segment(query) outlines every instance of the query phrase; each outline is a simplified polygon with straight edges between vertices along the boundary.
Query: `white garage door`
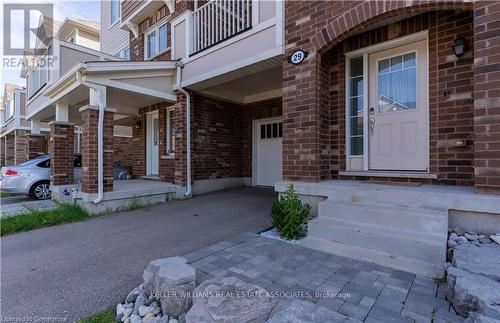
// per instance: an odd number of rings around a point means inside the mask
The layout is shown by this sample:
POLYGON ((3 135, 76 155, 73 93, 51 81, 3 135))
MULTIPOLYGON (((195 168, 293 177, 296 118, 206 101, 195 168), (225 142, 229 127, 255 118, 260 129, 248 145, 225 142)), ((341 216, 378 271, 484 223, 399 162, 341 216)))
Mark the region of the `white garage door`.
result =
POLYGON ((256 137, 255 161, 254 165, 255 165, 254 181, 255 185, 270 186, 274 186, 274 182, 281 181, 282 171, 282 121, 279 119, 268 119, 266 120, 258 120, 256 123, 255 133, 256 137))

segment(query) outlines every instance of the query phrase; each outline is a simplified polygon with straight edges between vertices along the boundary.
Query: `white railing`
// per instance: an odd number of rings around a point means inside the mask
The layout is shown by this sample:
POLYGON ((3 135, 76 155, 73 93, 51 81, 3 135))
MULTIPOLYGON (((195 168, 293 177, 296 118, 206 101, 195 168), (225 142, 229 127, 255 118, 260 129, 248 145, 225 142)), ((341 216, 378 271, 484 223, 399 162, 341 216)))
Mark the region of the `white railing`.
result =
MULTIPOLYGON (((47 83, 48 75, 48 67, 38 64, 34 69, 27 74, 27 88, 28 98, 30 98, 35 94, 47 83)), ((46 61, 46 58, 43 59, 46 61)), ((46 65, 45 63, 42 65, 46 65)))
POLYGON ((251 4, 253 0, 211 0, 193 12, 193 46, 191 54, 201 51, 205 49, 252 27, 252 16, 251 12, 252 8, 251 4))

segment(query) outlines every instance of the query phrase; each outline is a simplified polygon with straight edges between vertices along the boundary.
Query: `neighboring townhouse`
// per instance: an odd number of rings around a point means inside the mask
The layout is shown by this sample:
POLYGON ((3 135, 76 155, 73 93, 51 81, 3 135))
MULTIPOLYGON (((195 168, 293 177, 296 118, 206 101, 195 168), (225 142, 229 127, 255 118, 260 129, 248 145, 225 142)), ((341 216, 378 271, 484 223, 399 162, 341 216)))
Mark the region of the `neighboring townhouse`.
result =
MULTIPOLYGON (((316 218, 310 222, 306 246, 432 276, 441 276, 446 256, 446 238, 449 225, 465 226, 471 230, 500 230, 500 130, 497 56, 500 8, 496 2, 482 1, 262 1, 254 0, 172 1, 112 1, 102 1, 103 18, 109 26, 102 26, 102 48, 113 49, 116 38, 105 33, 121 33, 116 26, 129 33, 130 61, 112 59, 94 51, 61 65, 41 95, 27 103, 27 116, 33 122, 50 121, 51 132, 58 135, 51 142, 52 187, 56 193, 75 184, 66 150, 74 140, 71 128, 74 123, 82 123, 83 178, 78 201, 92 210, 117 209, 133 200, 150 195, 148 202, 161 200, 160 195, 173 194, 179 198, 234 186, 270 186, 282 193, 290 183, 313 207, 316 218), (136 175, 155 181, 114 184, 112 177, 113 126, 119 124, 133 127, 133 168, 136 175)), ((66 58, 60 43, 62 62, 66 58)))
POLYGON ((27 135, 29 132, 29 123, 25 119, 25 111, 26 91, 24 87, 17 85, 6 83, 3 91, 2 104, 0 111, 0 141, 1 159, 0 163, 3 165, 12 165, 23 162, 27 160, 27 135))
MULTIPOLYGON (((42 24, 43 29, 39 29, 35 53, 25 53, 25 63, 20 76, 27 79, 27 98, 28 104, 40 96, 40 91, 50 83, 52 77, 56 77, 58 69, 72 67, 73 63, 92 56, 85 56, 89 53, 100 53, 100 25, 97 21, 70 18, 66 18, 63 22, 56 21, 46 17, 42 24), (45 39, 39 35, 49 35, 50 37, 45 39), (52 65, 47 68, 46 64, 52 65), (59 56, 62 60, 58 61, 59 56)), ((115 125, 113 130, 115 141, 113 156, 113 161, 126 165, 132 165, 132 127, 123 125, 115 125)), ((41 134, 47 134, 47 136, 39 136, 36 145, 45 148, 39 150, 45 154, 48 153, 49 127, 47 123, 42 123, 41 134)), ((81 153, 81 127, 80 123, 75 123, 75 139, 73 143, 75 153, 81 153)), ((28 122, 27 128, 33 127, 37 130, 38 122, 28 122)), ((29 156, 36 156, 32 149, 28 149, 29 156)), ((114 56, 106 55, 107 59, 114 59, 114 56)), ((30 131, 34 136, 38 130, 30 131)))

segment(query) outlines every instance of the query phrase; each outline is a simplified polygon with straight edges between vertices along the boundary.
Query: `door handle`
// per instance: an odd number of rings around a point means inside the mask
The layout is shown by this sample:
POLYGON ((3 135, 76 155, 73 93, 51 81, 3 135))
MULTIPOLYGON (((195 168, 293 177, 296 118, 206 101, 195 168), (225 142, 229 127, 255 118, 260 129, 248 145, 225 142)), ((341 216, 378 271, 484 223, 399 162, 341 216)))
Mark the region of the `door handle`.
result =
POLYGON ((374 130, 375 118, 373 117, 371 117, 369 121, 370 136, 373 137, 374 135, 374 130))

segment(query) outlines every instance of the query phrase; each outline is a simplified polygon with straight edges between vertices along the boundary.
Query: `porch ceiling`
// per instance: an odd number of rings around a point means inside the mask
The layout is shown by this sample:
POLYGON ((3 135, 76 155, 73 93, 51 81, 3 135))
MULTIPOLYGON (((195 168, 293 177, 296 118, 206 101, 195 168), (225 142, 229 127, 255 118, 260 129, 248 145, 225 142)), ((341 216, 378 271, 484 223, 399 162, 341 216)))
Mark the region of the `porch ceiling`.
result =
POLYGON ((205 81, 188 86, 191 89, 206 95, 241 104, 244 104, 282 96, 282 57, 278 56, 267 60, 212 78, 205 81))

